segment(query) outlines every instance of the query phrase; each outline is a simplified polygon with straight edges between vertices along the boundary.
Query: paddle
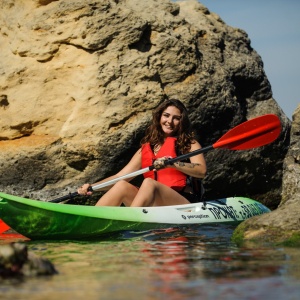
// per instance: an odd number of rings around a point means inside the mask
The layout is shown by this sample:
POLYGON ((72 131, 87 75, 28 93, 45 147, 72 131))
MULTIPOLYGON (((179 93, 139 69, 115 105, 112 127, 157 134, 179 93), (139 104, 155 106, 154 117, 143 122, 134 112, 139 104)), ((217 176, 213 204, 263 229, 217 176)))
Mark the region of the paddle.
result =
MULTIPOLYGON (((245 150, 259 147, 273 142, 279 135, 281 131, 281 124, 279 118, 273 114, 267 114, 242 123, 230 130, 225 134, 214 144, 165 161, 166 166, 193 156, 213 150, 211 149, 222 148, 232 150, 245 150)), ((95 191, 105 187, 110 186, 121 180, 132 178, 145 173, 154 169, 153 165, 142 169, 93 186, 90 191, 95 191)), ((56 199, 48 201, 57 203, 80 195, 76 192, 56 199)))

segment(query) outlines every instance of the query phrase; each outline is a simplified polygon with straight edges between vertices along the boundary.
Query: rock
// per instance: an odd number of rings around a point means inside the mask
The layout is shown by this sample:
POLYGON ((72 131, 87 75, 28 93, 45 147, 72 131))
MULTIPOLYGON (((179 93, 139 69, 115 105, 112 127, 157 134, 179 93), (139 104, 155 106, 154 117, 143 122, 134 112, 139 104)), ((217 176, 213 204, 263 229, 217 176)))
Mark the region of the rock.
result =
POLYGON ((213 144, 228 130, 244 121, 263 114, 272 113, 278 115, 282 122, 282 133, 277 141, 267 146, 249 151, 214 150, 206 155, 209 170, 205 182, 207 198, 234 196, 250 196, 275 209, 281 201, 282 166, 285 155, 288 149, 290 122, 272 97, 271 87, 263 68, 261 57, 252 47, 246 32, 226 25, 219 16, 211 12, 198 1, 172 2, 168 0, 129 1, 97 0, 90 1, 64 0, 57 1, 35 0, 20 1, 4 0, 0 4, 0 46, 1 52, 0 73, 0 151, 0 190, 21 196, 46 200, 74 190, 84 182, 94 182, 120 169, 137 149, 153 109, 163 100, 170 97, 180 98, 187 106, 196 132, 202 145, 207 146, 213 144))
POLYGON ((282 197, 281 206, 288 202, 292 202, 300 199, 300 180, 299 182, 300 175, 300 138, 299 140, 300 132, 300 105, 299 105, 293 115, 293 119, 292 124, 290 138, 290 146, 287 154, 284 161, 283 176, 282 193, 282 197))
POLYGON ((39 257, 32 253, 28 251, 27 246, 22 243, 12 243, 8 244, 0 245, 0 277, 4 278, 8 277, 17 276, 23 276, 52 275, 57 273, 55 268, 51 262, 47 259, 39 257))
POLYGON ((31 252, 29 252, 28 257, 28 259, 24 265, 22 271, 23 274, 27 276, 50 275, 53 275, 58 273, 53 264, 47 259, 38 256, 31 252))
POLYGON ((291 131, 291 138, 289 150, 284 161, 284 168, 282 190, 282 200, 279 207, 270 213, 247 220, 237 227, 234 234, 233 239, 238 242, 253 241, 259 241, 284 244, 285 245, 296 246, 300 246, 300 205, 299 201, 300 195, 300 142, 299 138, 300 132, 300 104, 293 115, 293 119, 291 131))
POLYGON ((21 273, 21 270, 27 258, 28 253, 27 252, 27 248, 24 244, 16 243, 15 244, 11 244, 1 245, 0 248, 0 275, 2 276, 6 276, 17 275, 21 273))

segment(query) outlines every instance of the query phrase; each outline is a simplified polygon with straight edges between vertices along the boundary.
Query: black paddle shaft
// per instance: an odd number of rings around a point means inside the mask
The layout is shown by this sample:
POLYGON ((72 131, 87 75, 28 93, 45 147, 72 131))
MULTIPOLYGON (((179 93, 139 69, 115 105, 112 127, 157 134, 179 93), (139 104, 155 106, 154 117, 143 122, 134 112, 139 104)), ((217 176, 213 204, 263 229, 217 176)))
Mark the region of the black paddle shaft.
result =
MULTIPOLYGON (((71 200, 76 197, 81 195, 77 192, 72 192, 74 193, 69 193, 68 195, 62 196, 62 197, 47 201, 53 203, 57 203, 61 202, 65 200, 71 200)), ((92 186, 91 185, 88 189, 88 191, 92 192, 93 190, 92 186)))
POLYGON ((179 156, 171 159, 169 159, 165 161, 165 165, 172 165, 176 162, 181 161, 185 159, 189 158, 198 154, 204 153, 209 151, 213 149, 214 148, 213 145, 212 145, 202 148, 199 149, 179 156))
POLYGON ((79 195, 78 192, 75 192, 71 193, 67 194, 69 195, 62 196, 62 197, 47 201, 53 203, 57 203, 61 202, 65 200, 71 200, 79 195))

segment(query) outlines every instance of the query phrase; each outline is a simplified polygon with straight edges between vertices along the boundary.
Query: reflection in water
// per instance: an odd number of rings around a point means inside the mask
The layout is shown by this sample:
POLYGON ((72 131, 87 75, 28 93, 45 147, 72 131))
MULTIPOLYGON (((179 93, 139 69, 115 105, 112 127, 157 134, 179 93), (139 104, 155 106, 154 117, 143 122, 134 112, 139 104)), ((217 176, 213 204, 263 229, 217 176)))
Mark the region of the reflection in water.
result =
POLYGON ((284 267, 281 262, 287 259, 285 254, 281 250, 264 248, 256 249, 240 249, 231 243, 227 236, 211 237, 199 234, 199 227, 192 230, 191 228, 188 232, 179 230, 155 231, 145 238, 147 242, 142 252, 146 254, 145 260, 152 272, 152 278, 158 277, 161 282, 156 287, 155 293, 159 292, 173 299, 182 297, 182 290, 174 289, 174 282, 187 283, 194 280, 219 278, 223 280, 227 279, 256 278, 267 277, 279 275, 283 272, 284 267))
POLYGON ((278 249, 259 246, 251 248, 239 248, 230 241, 233 227, 219 226, 195 226, 165 230, 158 230, 139 233, 125 232, 111 239, 98 241, 66 242, 26 241, 30 250, 41 256, 46 257, 53 262, 59 274, 53 277, 31 278, 24 280, 18 284, 0 280, 0 287, 1 299, 27 299, 55 299, 62 296, 66 299, 182 299, 260 299, 264 298, 283 299, 298 299, 300 278, 300 249, 278 249))
POLYGON ((212 238, 199 234, 198 229, 193 232, 189 231, 189 234, 194 233, 191 235, 183 234, 181 230, 173 231, 173 237, 168 237, 168 232, 152 232, 158 236, 153 241, 146 243, 147 247, 144 251, 148 257, 147 261, 156 273, 167 277, 180 277, 180 279, 198 277, 204 278, 227 277, 233 278, 250 277, 261 277, 281 274, 283 266, 280 264, 287 259, 283 251, 278 249, 262 248, 252 249, 238 248, 225 237, 212 238))

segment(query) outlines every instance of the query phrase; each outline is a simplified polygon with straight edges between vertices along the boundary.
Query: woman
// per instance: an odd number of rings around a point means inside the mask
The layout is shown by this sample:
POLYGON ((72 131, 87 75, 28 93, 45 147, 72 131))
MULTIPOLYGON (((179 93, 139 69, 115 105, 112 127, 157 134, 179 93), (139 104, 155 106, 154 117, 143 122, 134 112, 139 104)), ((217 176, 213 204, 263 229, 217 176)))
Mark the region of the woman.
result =
MULTIPOLYGON (((191 157, 189 162, 177 162, 172 165, 165 165, 164 161, 172 157, 178 156, 178 153, 183 154, 194 151, 201 148, 201 145, 194 139, 187 111, 183 103, 175 99, 170 99, 162 103, 153 113, 153 118, 152 122, 146 131, 146 136, 142 139, 140 148, 134 155, 127 165, 120 171, 116 174, 94 184, 96 185, 133 172, 149 166, 153 164, 156 170, 143 174, 145 178, 139 188, 129 183, 132 178, 128 180, 120 180, 111 187, 102 188, 109 191, 95 204, 102 206, 119 206, 123 203, 124 205, 133 207, 173 205, 186 204, 190 203, 184 195, 191 192, 191 187, 187 185, 187 177, 203 178, 206 173, 206 163, 203 154, 199 154, 191 157)), ((79 194, 83 195, 92 194, 88 190, 91 184, 86 184, 77 190, 79 194)))

